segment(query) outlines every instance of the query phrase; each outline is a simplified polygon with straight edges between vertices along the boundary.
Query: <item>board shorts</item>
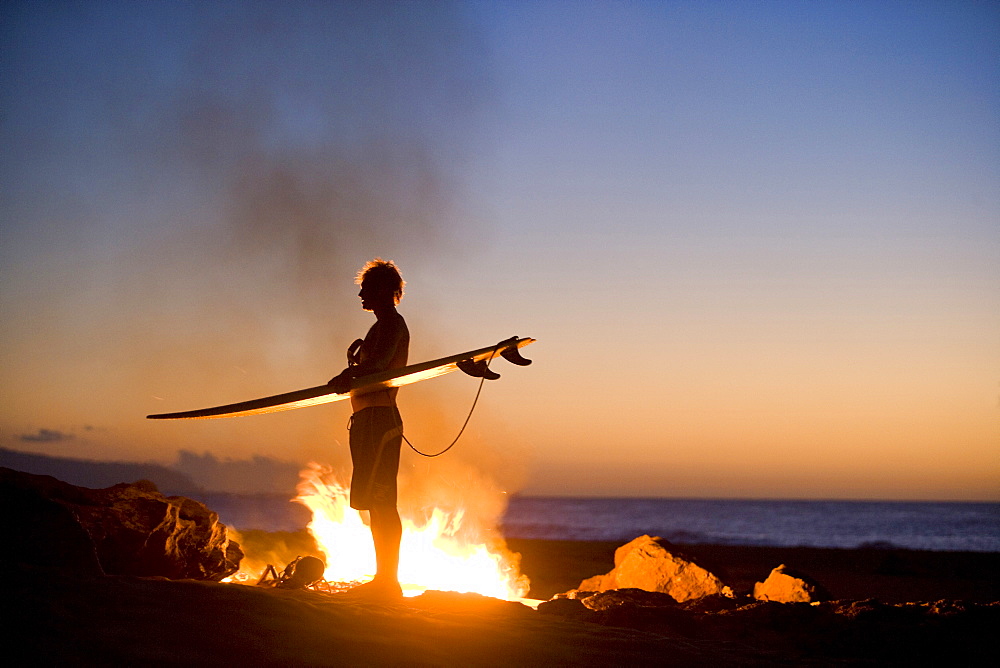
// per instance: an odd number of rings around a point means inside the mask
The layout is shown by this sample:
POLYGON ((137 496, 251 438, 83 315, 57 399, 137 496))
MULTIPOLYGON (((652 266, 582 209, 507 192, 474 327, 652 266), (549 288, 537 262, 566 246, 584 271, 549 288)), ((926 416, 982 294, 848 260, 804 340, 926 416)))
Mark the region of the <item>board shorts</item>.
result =
POLYGON ((395 508, 397 497, 397 478, 402 437, 402 423, 397 408, 388 406, 372 406, 353 414, 349 429, 349 440, 353 469, 350 491, 350 506, 357 510, 367 510, 389 506, 395 508))

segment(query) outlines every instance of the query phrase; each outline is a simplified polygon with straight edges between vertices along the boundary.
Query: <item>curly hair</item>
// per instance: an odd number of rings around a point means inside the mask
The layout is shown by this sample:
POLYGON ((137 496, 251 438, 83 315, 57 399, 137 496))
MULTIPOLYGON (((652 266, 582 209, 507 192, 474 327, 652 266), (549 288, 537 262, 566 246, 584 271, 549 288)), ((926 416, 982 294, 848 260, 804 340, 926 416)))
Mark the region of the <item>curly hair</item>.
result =
POLYGON ((376 257, 365 264, 356 276, 355 283, 361 285, 366 281, 378 292, 386 291, 393 294, 395 304, 399 304, 404 294, 405 283, 398 268, 393 261, 376 257))

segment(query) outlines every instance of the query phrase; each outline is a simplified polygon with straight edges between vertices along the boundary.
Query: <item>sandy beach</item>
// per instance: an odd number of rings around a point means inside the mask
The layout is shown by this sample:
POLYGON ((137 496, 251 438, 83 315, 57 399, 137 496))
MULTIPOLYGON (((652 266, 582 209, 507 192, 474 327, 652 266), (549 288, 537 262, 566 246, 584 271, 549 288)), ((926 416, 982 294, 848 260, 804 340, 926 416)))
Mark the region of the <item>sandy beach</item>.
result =
MULTIPOLYGON (((676 604, 645 600, 593 612, 568 599, 540 605, 539 609, 471 594, 432 592, 392 603, 352 601, 310 590, 288 591, 233 584, 127 577, 73 578, 39 570, 18 572, 8 586, 4 613, 19 665, 204 665, 234 662, 256 665, 496 666, 517 665, 839 665, 904 664, 918 657, 948 659, 966 665, 987 664, 988 634, 1000 618, 998 606, 981 604, 995 600, 999 554, 764 548, 680 545, 679 549, 718 573, 737 593, 737 601, 676 604), (819 605, 761 603, 739 596, 779 563, 792 564, 819 580, 838 601, 819 605)), ((522 571, 532 579, 531 597, 545 599, 576 586, 582 578, 609 570, 615 543, 511 540, 508 545, 522 555, 522 571)))

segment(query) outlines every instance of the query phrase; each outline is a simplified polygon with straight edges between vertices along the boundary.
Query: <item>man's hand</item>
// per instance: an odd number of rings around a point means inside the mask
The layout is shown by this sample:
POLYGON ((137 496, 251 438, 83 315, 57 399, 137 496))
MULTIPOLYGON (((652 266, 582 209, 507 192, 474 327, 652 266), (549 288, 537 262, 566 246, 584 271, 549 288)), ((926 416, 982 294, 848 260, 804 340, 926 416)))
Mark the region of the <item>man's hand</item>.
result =
POLYGON ((356 339, 349 347, 347 351, 347 358, 348 366, 355 366, 360 364, 361 359, 360 350, 364 343, 364 339, 356 339))
POLYGON ((328 383, 332 390, 339 394, 345 394, 349 392, 351 388, 352 377, 349 373, 349 370, 346 369, 330 380, 328 383))

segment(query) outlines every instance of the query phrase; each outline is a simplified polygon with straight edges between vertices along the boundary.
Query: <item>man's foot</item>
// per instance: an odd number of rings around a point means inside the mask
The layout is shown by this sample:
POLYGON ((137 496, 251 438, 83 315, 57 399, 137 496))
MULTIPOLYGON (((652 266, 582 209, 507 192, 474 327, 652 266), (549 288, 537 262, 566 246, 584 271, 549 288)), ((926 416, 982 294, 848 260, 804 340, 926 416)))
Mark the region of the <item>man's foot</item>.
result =
POLYGON ((340 598, 347 598, 361 600, 369 600, 388 601, 402 599, 402 591, 398 581, 382 580, 377 578, 337 595, 340 598))

